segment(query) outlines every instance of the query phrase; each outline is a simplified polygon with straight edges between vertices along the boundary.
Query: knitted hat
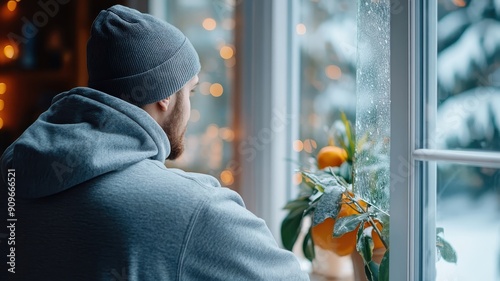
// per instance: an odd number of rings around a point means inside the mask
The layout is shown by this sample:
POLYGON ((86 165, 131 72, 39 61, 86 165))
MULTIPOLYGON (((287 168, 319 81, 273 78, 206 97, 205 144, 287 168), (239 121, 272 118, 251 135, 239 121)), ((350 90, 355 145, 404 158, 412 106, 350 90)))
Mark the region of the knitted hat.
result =
POLYGON ((155 102, 164 99, 178 91, 200 71, 200 65, 198 56, 193 46, 183 33, 175 27, 150 15, 120 5, 116 5, 108 9, 101 11, 93 23, 89 40, 87 44, 87 62, 89 78, 89 87, 117 97, 139 106, 155 102))

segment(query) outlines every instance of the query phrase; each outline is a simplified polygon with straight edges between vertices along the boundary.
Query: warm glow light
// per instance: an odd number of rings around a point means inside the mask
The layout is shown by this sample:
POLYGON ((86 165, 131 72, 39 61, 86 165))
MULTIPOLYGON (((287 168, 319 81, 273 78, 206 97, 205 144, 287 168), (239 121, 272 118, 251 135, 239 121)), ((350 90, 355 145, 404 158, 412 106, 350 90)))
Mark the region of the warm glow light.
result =
POLYGON ((221 180, 224 185, 230 185, 234 183, 234 177, 232 172, 228 170, 225 170, 221 172, 220 177, 221 180))
POLYGON ((293 183, 296 185, 298 185, 302 183, 302 174, 298 172, 299 173, 295 173, 293 177, 293 183))
POLYGON ((210 93, 210 89, 211 83, 207 82, 203 82, 199 84, 200 93, 203 95, 209 95, 210 93))
POLYGON ((218 83, 215 83, 210 86, 210 94, 215 97, 220 97, 223 93, 223 89, 222 85, 218 83))
POLYGON ((217 24, 215 20, 212 18, 207 18, 203 20, 202 26, 207 30, 211 31, 215 29, 217 24))
POLYGON ((308 121, 310 125, 314 126, 318 126, 319 122, 320 122, 319 117, 317 114, 311 113, 308 117, 308 121))
POLYGON ((201 116, 199 111, 195 109, 193 109, 192 111, 191 109, 190 120, 190 121, 194 123, 194 122, 198 122, 199 121, 201 116))
POLYGON ((14 58, 15 52, 14 47, 11 45, 6 45, 4 48, 4 54, 7 58, 11 59, 14 58))
POLYGON ((6 91, 6 84, 2 82, 0 84, 0 95, 3 95, 6 91))
POLYGON ((342 73, 341 69, 338 66, 334 65, 330 65, 325 68, 325 72, 328 78, 329 78, 333 80, 337 80, 341 77, 342 73))
POLYGON ((206 133, 209 138, 212 139, 216 137, 217 137, 219 129, 217 125, 213 124, 212 124, 208 126, 206 130, 206 133))
POLYGON ((4 109, 4 101, 0 99, 0 111, 4 109))
POLYGON ((301 24, 297 24, 296 29, 297 34, 302 35, 306 33, 306 26, 304 24, 300 23, 301 24))
POLYGON ((4 128, 3 127, 3 123, 4 123, 2 118, 0 118, 0 129, 4 128))
POLYGON ((221 128, 219 131, 219 136, 226 141, 231 142, 234 140, 235 134, 234 136, 234 131, 228 128, 221 128))
POLYGON ((314 140, 310 139, 306 139, 304 142, 304 151, 308 152, 306 153, 311 153, 317 148, 317 144, 314 140))
POLYGON ((303 150, 304 146, 303 142, 301 140, 297 140, 293 142, 293 149, 297 152, 301 152, 303 150))
POLYGON ((7 2, 7 7, 9 11, 13 12, 17 7, 17 2, 12 0, 7 2))
POLYGON ((231 30, 234 29, 235 25, 235 20, 231 18, 228 18, 224 19, 222 23, 222 27, 227 30, 231 30))
POLYGON ((463 0, 453 0, 453 2, 456 6, 460 7, 464 7, 468 4, 463 0))
POLYGON ((233 57, 227 60, 225 60, 225 63, 226 67, 231 68, 235 66, 236 64, 236 60, 234 56, 233 57))
POLYGON ((232 47, 228 46, 223 46, 220 50, 220 55, 222 58, 227 60, 228 59, 232 58, 234 54, 234 51, 232 47))

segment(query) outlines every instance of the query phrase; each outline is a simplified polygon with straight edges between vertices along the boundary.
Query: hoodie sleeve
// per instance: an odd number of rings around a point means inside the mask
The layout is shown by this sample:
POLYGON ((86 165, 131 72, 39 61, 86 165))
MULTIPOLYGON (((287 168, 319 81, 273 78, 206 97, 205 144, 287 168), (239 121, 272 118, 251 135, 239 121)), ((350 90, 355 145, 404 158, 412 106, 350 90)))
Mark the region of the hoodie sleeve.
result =
POLYGON ((271 233, 263 220, 258 218, 244 207, 241 197, 235 192, 225 188, 216 188, 213 196, 202 205, 193 221, 186 239, 183 252, 180 257, 178 280, 264 280, 277 281, 281 280, 294 281, 309 280, 308 275, 300 269, 299 262, 292 253, 279 248, 271 233))

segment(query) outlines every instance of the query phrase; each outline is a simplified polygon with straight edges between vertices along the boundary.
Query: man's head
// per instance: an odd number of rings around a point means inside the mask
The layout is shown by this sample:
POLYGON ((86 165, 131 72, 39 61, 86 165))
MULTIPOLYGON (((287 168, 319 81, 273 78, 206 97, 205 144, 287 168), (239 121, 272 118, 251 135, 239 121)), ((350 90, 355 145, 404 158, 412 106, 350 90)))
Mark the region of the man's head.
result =
POLYGON ((92 25, 90 37, 87 46, 87 62, 89 78, 89 87, 96 89, 129 102, 144 109, 156 120, 166 133, 171 143, 171 153, 168 159, 174 159, 182 153, 182 140, 190 110, 189 93, 197 82, 197 75, 200 70, 199 58, 193 46, 183 33, 173 26, 150 15, 119 5, 115 5, 99 14, 92 25))
POLYGON ((182 153, 184 149, 184 137, 186 130, 188 121, 190 117, 191 108, 190 101, 190 94, 196 87, 198 83, 198 76, 195 76, 179 91, 173 95, 163 100, 142 106, 142 108, 152 116, 163 129, 169 138, 171 149, 168 159, 173 160, 179 157, 182 153))

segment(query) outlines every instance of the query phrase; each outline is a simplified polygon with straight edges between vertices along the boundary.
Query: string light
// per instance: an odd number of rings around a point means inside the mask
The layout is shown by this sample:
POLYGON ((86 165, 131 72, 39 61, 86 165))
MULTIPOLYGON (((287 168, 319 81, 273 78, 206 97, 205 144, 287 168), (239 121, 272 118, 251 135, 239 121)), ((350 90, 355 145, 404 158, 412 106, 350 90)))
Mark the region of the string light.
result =
POLYGON ((4 101, 0 99, 0 111, 4 109, 4 101))
POLYGON ((467 3, 463 0, 453 0, 453 2, 456 6, 461 7, 465 7, 467 3))
POLYGON ((296 25, 296 31, 298 35, 304 35, 306 32, 306 26, 302 23, 300 23, 296 25))
POLYGON ((227 46, 223 46, 220 50, 220 55, 222 58, 227 60, 233 57, 234 53, 234 51, 232 47, 225 45, 227 46))
POLYGON ((7 2, 7 6, 8 10, 12 12, 15 11, 16 7, 17 9, 17 2, 13 0, 11 0, 7 2))
POLYGON ((211 31, 215 29, 217 24, 215 20, 212 18, 207 18, 203 20, 202 24, 203 28, 209 31, 211 31))
POLYGON ((234 183, 234 178, 233 173, 229 170, 225 170, 221 172, 220 177, 221 180, 224 185, 230 185, 234 183))
POLYGON ((206 132, 207 136, 211 139, 216 138, 218 134, 219 129, 217 125, 213 124, 211 124, 207 127, 206 132))
POLYGON ((234 136, 234 131, 228 128, 221 128, 219 131, 219 136, 224 140, 228 142, 232 142, 234 140, 235 134, 234 136))
POLYGON ((332 79, 333 80, 337 80, 341 77, 342 73, 341 68, 335 65, 330 65, 325 68, 325 72, 328 78, 332 79))
POLYGON ((11 45, 6 45, 3 50, 4 52, 5 57, 10 58, 8 59, 13 59, 15 55, 15 50, 13 46, 11 45))
POLYGON ((304 151, 308 152, 306 153, 311 153, 317 148, 317 144, 314 140, 310 139, 306 139, 304 142, 304 151))
POLYGON ((3 95, 6 91, 6 84, 2 82, 0 82, 0 95, 3 95))
POLYGON ((303 142, 300 140, 295 140, 293 143, 293 149, 297 152, 301 152, 303 150, 304 146, 303 142))
POLYGON ((2 117, 1 119, 0 117, 0 129, 2 129, 4 124, 2 117))
POLYGON ((210 94, 215 97, 220 97, 223 93, 223 89, 222 85, 218 83, 215 83, 210 86, 210 94))
POLYGON ((296 185, 300 185, 302 182, 302 174, 299 172, 298 172, 294 174, 293 177, 293 183, 296 185))

